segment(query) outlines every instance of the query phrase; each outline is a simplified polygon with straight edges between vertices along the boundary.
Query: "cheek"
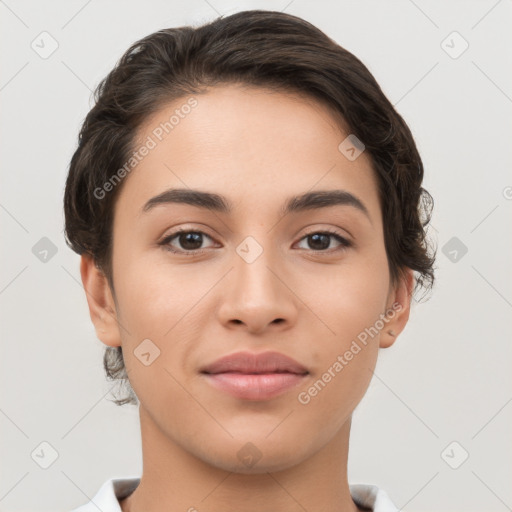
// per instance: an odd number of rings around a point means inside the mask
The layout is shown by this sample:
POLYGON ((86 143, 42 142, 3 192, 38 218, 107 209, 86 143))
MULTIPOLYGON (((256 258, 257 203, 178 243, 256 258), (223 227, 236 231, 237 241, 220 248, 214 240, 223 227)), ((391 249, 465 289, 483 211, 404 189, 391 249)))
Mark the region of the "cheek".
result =
POLYGON ((353 276, 338 283, 332 281, 328 295, 319 300, 319 315, 330 330, 319 322, 315 332, 324 334, 316 336, 317 344, 311 359, 315 361, 315 372, 307 386, 301 389, 297 397, 298 410, 302 413, 300 417, 313 428, 318 430, 320 438, 327 438, 341 427, 365 394, 371 380, 378 356, 380 332, 374 328, 384 310, 386 280, 376 281, 363 285, 353 276))
POLYGON ((177 319, 186 314, 188 303, 188 298, 201 291, 198 287, 185 278, 185 273, 177 266, 166 265, 165 259, 155 257, 150 253, 146 254, 133 252, 118 260, 118 283, 115 288, 118 292, 120 312, 124 321, 132 327, 130 331, 137 331, 147 337, 151 335, 160 338, 173 326, 177 319))
POLYGON ((161 381, 168 381, 170 377, 165 368, 174 374, 183 372, 183 363, 188 363, 189 353, 193 348, 195 342, 203 337, 207 321, 212 318, 204 312, 209 302, 203 299, 212 285, 209 280, 202 278, 199 272, 195 271, 190 266, 188 271, 152 259, 141 257, 126 259, 119 274, 117 290, 120 322, 123 326, 122 337, 126 366, 133 371, 134 388, 140 374, 140 386, 147 387, 159 386, 161 381), (144 348, 153 359, 153 353, 158 354, 153 363, 141 372, 141 361, 137 357, 144 348))
MULTIPOLYGON (((316 287, 308 290, 304 288, 303 294, 311 299, 313 305, 311 309, 319 316, 315 320, 318 344, 313 354, 313 360, 317 361, 318 374, 314 377, 320 381, 316 384, 319 400, 315 400, 320 408, 339 407, 341 402, 358 402, 363 395, 371 379, 378 353, 380 332, 383 327, 382 316, 385 311, 389 282, 386 259, 375 253, 372 258, 365 261, 361 258, 358 265, 341 267, 336 271, 330 271, 328 275, 315 279, 316 287)), ((312 388, 306 400, 315 396, 316 390, 312 388)))
POLYGON ((380 330, 374 326, 381 326, 380 319, 385 310, 389 281, 387 270, 387 260, 377 250, 368 258, 353 259, 354 264, 327 267, 316 275, 314 280, 306 279, 297 282, 297 293, 311 309, 304 309, 303 331, 309 334, 314 343, 311 358, 315 371, 310 381, 297 395, 297 418, 310 424, 311 428, 320 429, 327 437, 340 428, 365 394, 372 377, 378 354, 380 330))
POLYGON ((378 247, 371 251, 367 251, 363 254, 354 253, 338 266, 330 265, 316 272, 314 279, 308 279, 302 278, 297 293, 309 307, 318 325, 318 331, 322 330, 322 335, 328 339, 337 339, 343 344, 348 342, 366 328, 371 327, 385 310, 389 287, 389 276, 386 256, 384 250, 378 247))

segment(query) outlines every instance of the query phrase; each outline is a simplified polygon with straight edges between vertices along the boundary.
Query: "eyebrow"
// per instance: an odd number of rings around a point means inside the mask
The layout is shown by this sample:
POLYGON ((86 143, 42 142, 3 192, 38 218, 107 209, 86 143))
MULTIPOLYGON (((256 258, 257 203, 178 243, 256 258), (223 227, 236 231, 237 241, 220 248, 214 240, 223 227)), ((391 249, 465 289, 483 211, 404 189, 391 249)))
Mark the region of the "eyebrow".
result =
MULTIPOLYGON (((282 215, 310 210, 342 205, 343 206, 349 206, 365 214, 372 223, 368 210, 362 201, 350 192, 343 190, 320 190, 322 191, 309 192, 288 198, 281 210, 282 215)), ((192 189, 168 189, 147 201, 143 207, 141 213, 145 213, 160 205, 176 203, 186 204, 220 213, 228 214, 232 212, 233 206, 231 202, 225 197, 218 194, 192 189)))

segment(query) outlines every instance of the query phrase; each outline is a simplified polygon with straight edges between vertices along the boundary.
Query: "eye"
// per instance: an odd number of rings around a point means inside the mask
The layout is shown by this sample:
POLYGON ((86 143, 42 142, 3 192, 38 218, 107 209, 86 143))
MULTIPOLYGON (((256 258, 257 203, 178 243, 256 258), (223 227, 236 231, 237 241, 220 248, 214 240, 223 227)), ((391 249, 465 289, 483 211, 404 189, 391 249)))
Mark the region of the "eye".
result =
POLYGON ((205 237, 211 240, 211 237, 201 231, 197 231, 182 229, 179 230, 169 235, 160 242, 167 250, 177 253, 189 253, 194 254, 198 252, 202 252, 201 246, 205 237), (172 244, 174 238, 181 247, 176 248, 172 244))
POLYGON ((351 242, 334 231, 327 230, 325 231, 318 231, 310 233, 305 236, 300 240, 307 240, 310 247, 306 247, 306 249, 311 248, 316 252, 326 252, 326 249, 330 249, 331 240, 334 238, 339 244, 338 248, 333 249, 336 250, 344 250, 352 246, 352 242, 351 242))
MULTIPOLYGON (((163 239, 159 244, 171 252, 189 255, 193 255, 203 252, 204 247, 201 247, 205 238, 212 240, 210 236, 201 231, 189 230, 181 228, 163 239), (178 247, 172 244, 178 244, 178 247)), ((354 244, 335 231, 325 230, 312 232, 300 239, 308 241, 309 246, 302 249, 309 249, 315 252, 326 252, 330 253, 340 250, 346 250, 354 244), (334 238, 339 245, 331 251, 327 251, 327 249, 332 249, 331 242, 334 238)))

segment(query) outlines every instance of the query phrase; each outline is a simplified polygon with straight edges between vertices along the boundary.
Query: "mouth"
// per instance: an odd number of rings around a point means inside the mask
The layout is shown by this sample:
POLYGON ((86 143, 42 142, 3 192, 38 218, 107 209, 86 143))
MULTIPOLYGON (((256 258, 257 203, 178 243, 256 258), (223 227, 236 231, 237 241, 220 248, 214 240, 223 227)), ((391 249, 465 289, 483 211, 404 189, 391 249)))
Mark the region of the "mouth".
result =
POLYGON ((282 354, 275 352, 269 352, 258 354, 247 352, 241 352, 224 357, 205 367, 201 371, 207 382, 217 390, 240 399, 257 401, 266 400, 276 397, 301 384, 309 373, 307 369, 296 361, 282 354))
POLYGON ((286 372, 280 372, 259 374, 255 374, 231 372, 213 374, 203 373, 210 384, 218 390, 229 394, 239 399, 252 400, 267 400, 275 397, 302 383, 307 374, 298 374, 286 372))

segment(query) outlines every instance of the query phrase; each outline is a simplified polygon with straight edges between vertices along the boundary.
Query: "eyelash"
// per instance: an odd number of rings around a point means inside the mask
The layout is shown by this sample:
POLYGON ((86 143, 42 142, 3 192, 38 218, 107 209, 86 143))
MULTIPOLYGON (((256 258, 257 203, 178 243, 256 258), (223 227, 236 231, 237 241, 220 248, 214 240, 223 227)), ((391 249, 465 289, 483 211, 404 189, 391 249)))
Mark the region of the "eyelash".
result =
MULTIPOLYGON (((193 256, 205 252, 205 249, 189 250, 176 250, 170 246, 170 242, 179 235, 185 233, 190 233, 201 234, 211 239, 209 235, 201 231, 181 228, 180 229, 172 233, 163 239, 159 244, 164 247, 164 249, 176 254, 183 254, 187 256, 193 256)), ((305 239, 313 235, 318 234, 329 235, 335 238, 341 245, 337 249, 317 250, 310 249, 315 253, 322 253, 331 254, 335 252, 347 250, 353 246, 352 242, 341 236, 338 232, 327 229, 325 230, 317 231, 313 231, 303 236, 300 240, 305 239)))

